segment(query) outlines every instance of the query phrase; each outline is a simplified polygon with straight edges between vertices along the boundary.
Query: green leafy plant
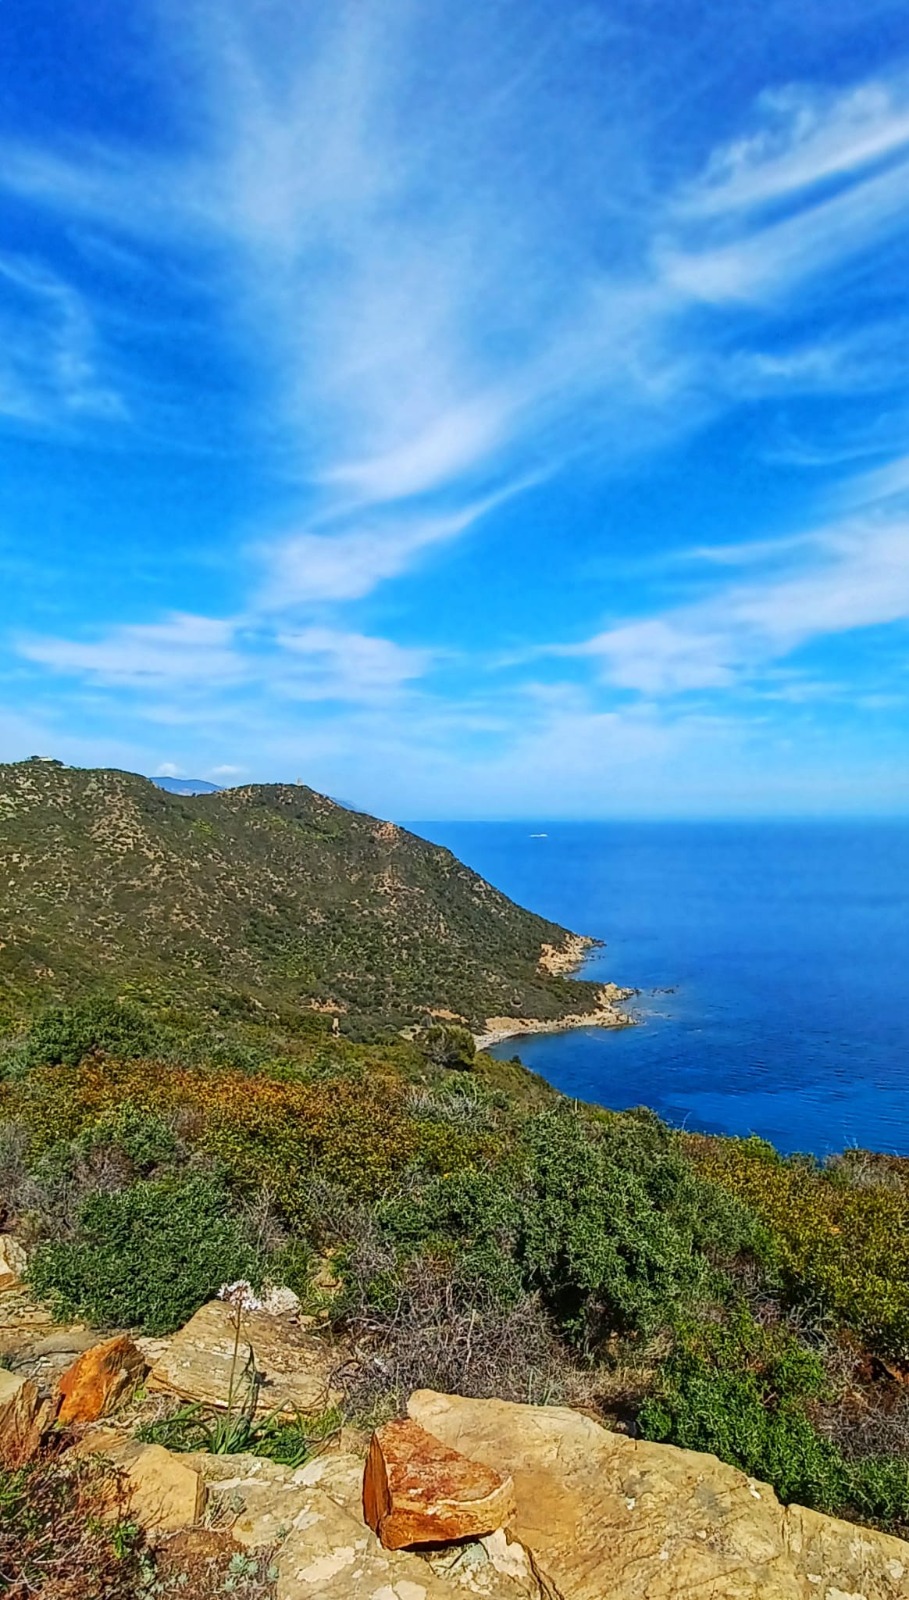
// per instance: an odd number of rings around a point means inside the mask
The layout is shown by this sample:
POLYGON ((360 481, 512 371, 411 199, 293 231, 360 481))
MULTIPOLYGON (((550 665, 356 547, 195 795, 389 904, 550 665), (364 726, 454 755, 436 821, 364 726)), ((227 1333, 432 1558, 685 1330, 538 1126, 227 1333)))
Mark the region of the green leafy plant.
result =
POLYGON ((92 1051, 105 1052, 122 1058, 147 1056, 160 1049, 164 1039, 161 1028, 137 1005, 101 996, 91 996, 67 1006, 51 1007, 42 1012, 32 1024, 17 1051, 16 1066, 26 1069, 37 1065, 76 1064, 92 1051))
POLYGON ((74 1239, 46 1242, 36 1250, 28 1275, 35 1293, 50 1302, 60 1316, 81 1317, 97 1325, 137 1327, 150 1334, 165 1334, 182 1325, 218 1288, 226 1273, 256 1278, 261 1264, 241 1224, 231 1212, 229 1197, 222 1184, 211 1177, 170 1177, 142 1181, 119 1193, 94 1193, 83 1203, 74 1239))
POLYGON ((251 1416, 247 1406, 230 1408, 227 1412, 219 1412, 213 1407, 196 1404, 182 1407, 167 1417, 141 1426, 137 1436, 144 1442, 157 1443, 177 1452, 205 1451, 218 1455, 252 1453, 291 1467, 303 1465, 321 1446, 340 1432, 342 1413, 332 1408, 314 1416, 275 1411, 261 1417, 251 1416))
POLYGON ((672 1323, 679 1311, 716 1292, 718 1267, 745 1258, 771 1266, 768 1240, 749 1211, 700 1182, 670 1133, 656 1118, 606 1117, 597 1122, 560 1107, 535 1118, 526 1129, 530 1155, 521 1206, 522 1228, 519 1251, 529 1286, 539 1286, 561 1325, 579 1342, 594 1341, 610 1330, 649 1335, 672 1323))
POLYGON ((473 1036, 467 1028, 456 1024, 435 1023, 419 1031, 415 1037, 415 1042, 427 1059, 437 1066, 462 1071, 473 1066, 476 1055, 476 1046, 473 1036))
POLYGON ((645 1437, 715 1454, 756 1478, 769 1482, 784 1502, 794 1501, 830 1513, 861 1516, 898 1529, 909 1521, 909 1463, 880 1455, 849 1460, 835 1442, 819 1433, 811 1417, 812 1403, 824 1396, 829 1384, 820 1358, 784 1329, 759 1326, 742 1307, 725 1323, 688 1324, 671 1359, 663 1369, 656 1394, 645 1401, 637 1422, 645 1437))

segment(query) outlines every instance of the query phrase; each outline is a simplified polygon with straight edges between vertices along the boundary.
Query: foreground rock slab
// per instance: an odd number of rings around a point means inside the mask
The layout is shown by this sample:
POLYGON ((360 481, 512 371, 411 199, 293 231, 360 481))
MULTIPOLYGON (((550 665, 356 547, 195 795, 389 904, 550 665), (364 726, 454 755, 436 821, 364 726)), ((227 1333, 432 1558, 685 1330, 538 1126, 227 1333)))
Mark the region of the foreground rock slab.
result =
POLYGON ((204 1510, 205 1487, 200 1473, 160 1446, 148 1443, 142 1446, 134 1456, 124 1462, 129 1513, 146 1531, 163 1533, 195 1525, 204 1510))
POLYGON ((514 1475, 517 1511, 511 1530, 529 1552, 543 1594, 561 1600, 756 1600, 906 1600, 909 1595, 909 1543, 797 1507, 782 1508, 771 1488, 707 1455, 634 1440, 610 1432, 591 1419, 568 1409, 532 1407, 493 1400, 478 1401, 418 1390, 407 1407, 411 1418, 446 1444, 487 1467, 514 1475))
POLYGON ((511 1478, 471 1459, 441 1443, 412 1420, 389 1422, 373 1434, 362 1484, 364 1517, 385 1548, 393 1550, 420 1544, 433 1544, 488 1535, 506 1524, 515 1512, 514 1486, 511 1478))
POLYGON ((59 1380, 58 1389, 60 1400, 58 1419, 61 1424, 88 1423, 107 1415, 134 1394, 146 1370, 144 1358, 128 1335, 119 1335, 100 1344, 96 1344, 80 1355, 59 1380))
POLYGON ((212 1515, 228 1525, 233 1539, 249 1550, 277 1545, 277 1600, 439 1600, 540 1600, 539 1589, 522 1546, 508 1543, 502 1531, 482 1540, 467 1540, 425 1557, 410 1551, 386 1551, 362 1519, 363 1456, 338 1451, 326 1453, 295 1469, 249 1455, 217 1457, 200 1453, 183 1458, 205 1478, 212 1515))
MULTIPOLYGON (((250 1312, 243 1315, 239 1355, 233 1380, 234 1402, 247 1399, 253 1367, 262 1377, 257 1408, 264 1413, 279 1409, 308 1413, 321 1410, 341 1397, 329 1387, 330 1354, 291 1322, 264 1312, 250 1312)), ((234 1335, 233 1308, 218 1300, 204 1305, 167 1345, 153 1365, 147 1382, 150 1389, 172 1392, 184 1400, 227 1408, 234 1360, 234 1335)))

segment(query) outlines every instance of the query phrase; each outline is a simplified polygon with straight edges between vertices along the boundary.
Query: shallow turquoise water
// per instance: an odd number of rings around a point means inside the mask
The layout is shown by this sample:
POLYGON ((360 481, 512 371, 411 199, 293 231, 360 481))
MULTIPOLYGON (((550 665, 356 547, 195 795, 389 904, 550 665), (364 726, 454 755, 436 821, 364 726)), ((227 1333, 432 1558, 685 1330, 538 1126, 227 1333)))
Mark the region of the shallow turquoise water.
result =
POLYGON ((500 1056, 515 1054, 565 1092, 618 1109, 646 1103, 675 1125, 711 1132, 762 1135, 783 1149, 825 1154, 852 1144, 909 1155, 909 822, 686 824, 411 824, 414 830, 446 846, 512 897, 574 929, 606 940, 583 975, 639 987, 640 1028, 617 1033, 594 1030, 524 1038, 496 1047, 500 1056))

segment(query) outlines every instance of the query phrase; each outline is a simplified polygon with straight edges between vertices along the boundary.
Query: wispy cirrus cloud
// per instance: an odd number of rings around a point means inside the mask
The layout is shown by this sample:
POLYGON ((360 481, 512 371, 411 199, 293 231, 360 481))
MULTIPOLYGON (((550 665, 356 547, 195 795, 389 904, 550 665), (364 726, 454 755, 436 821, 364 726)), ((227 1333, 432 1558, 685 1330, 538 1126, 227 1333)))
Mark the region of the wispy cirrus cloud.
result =
POLYGON ((823 183, 850 179, 867 167, 909 153, 909 80, 898 76, 892 83, 874 82, 839 91, 798 85, 768 90, 761 96, 755 109, 756 130, 716 151, 700 176, 680 193, 676 203, 679 213, 697 217, 717 217, 785 202, 823 183))
POLYGON ((267 613, 323 603, 356 600, 368 596, 377 585, 407 571, 424 551, 455 538, 481 523, 494 509, 528 489, 537 479, 517 480, 497 492, 450 512, 404 508, 388 511, 376 507, 339 513, 322 524, 260 544, 254 552, 265 578, 253 597, 253 610, 267 613))
POLYGON ((196 701, 267 692, 273 699, 326 701, 371 702, 392 697, 429 670, 434 655, 429 650, 409 649, 394 642, 348 629, 313 625, 292 630, 263 627, 253 619, 217 619, 176 614, 158 623, 117 625, 88 640, 28 635, 18 640, 19 657, 58 675, 69 676, 101 690, 129 690, 153 701, 160 711, 161 695, 182 696, 191 708, 196 701))
POLYGON ((18 653, 26 660, 55 671, 95 682, 98 686, 156 690, 171 684, 235 684, 245 677, 247 668, 234 646, 234 627, 229 621, 175 613, 162 622, 143 624, 121 624, 108 629, 91 641, 38 636, 19 638, 18 653))
POLYGON ((277 634, 275 643, 291 658, 280 682, 281 693, 297 699, 339 699, 362 702, 387 698, 409 683, 424 676, 432 660, 431 651, 406 648, 389 640, 333 628, 312 626, 294 632, 277 634))
MULTIPOLYGON (((581 643, 548 647, 546 654, 591 661, 604 682, 653 698, 710 690, 732 690, 764 676, 806 644, 858 630, 909 622, 909 515, 890 518, 867 516, 798 536, 741 548, 741 565, 766 569, 754 576, 717 587, 699 601, 609 627, 581 643)), ((719 560, 725 567, 737 564, 736 547, 691 552, 695 560, 719 560)))
POLYGON ((0 416, 31 422, 67 422, 77 418, 123 418, 124 402, 110 382, 100 375, 104 363, 99 355, 97 332, 85 299, 48 267, 23 256, 0 253, 0 416))

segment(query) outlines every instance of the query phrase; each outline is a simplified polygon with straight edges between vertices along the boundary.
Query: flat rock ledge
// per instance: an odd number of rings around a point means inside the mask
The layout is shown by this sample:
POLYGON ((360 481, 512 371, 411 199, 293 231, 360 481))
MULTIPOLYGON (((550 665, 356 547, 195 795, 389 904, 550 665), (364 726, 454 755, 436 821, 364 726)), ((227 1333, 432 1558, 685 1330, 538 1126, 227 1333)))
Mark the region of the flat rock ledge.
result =
POLYGON ((365 1519, 386 1549, 395 1550, 414 1545, 436 1544, 492 1534, 515 1516, 514 1484, 510 1478, 447 1447, 410 1419, 387 1424, 374 1432, 364 1473, 363 1504, 365 1519))
POLYGON ((418 1390, 408 1405, 410 1417, 441 1441, 479 1463, 514 1477, 517 1513, 507 1532, 525 1548, 545 1600, 736 1600, 906 1600, 909 1595, 909 1543, 795 1506, 783 1508, 772 1490, 712 1456, 629 1439, 570 1409, 526 1406, 494 1400, 474 1400, 418 1390))
POLYGON ((152 1366, 148 1381, 149 1389, 171 1393, 188 1402, 227 1408, 232 1390, 234 1404, 247 1400, 254 1369, 258 1380, 257 1410, 262 1413, 285 1409, 290 1414, 315 1412, 337 1402, 340 1396, 330 1385, 331 1356, 317 1340, 287 1319, 262 1310, 243 1314, 238 1358, 235 1364, 233 1308, 219 1299, 205 1304, 165 1346, 152 1366))

